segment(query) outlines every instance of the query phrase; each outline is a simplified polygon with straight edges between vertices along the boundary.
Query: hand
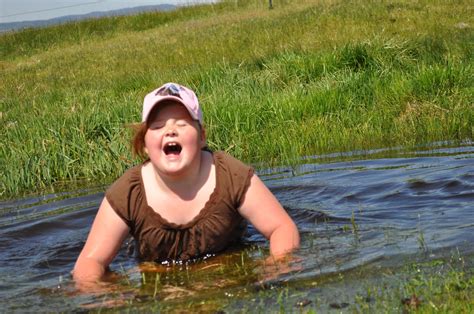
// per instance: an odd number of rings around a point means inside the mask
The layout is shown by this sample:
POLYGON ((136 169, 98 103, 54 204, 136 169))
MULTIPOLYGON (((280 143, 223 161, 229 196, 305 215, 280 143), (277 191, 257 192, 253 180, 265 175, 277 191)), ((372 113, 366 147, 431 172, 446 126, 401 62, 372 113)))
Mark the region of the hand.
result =
POLYGON ((297 272, 302 270, 301 262, 301 258, 296 257, 290 254, 282 255, 278 257, 272 256, 267 257, 262 263, 261 267, 262 269, 261 274, 259 274, 259 279, 258 284, 262 286, 272 285, 272 283, 278 282, 278 278, 286 274, 293 272, 297 272))

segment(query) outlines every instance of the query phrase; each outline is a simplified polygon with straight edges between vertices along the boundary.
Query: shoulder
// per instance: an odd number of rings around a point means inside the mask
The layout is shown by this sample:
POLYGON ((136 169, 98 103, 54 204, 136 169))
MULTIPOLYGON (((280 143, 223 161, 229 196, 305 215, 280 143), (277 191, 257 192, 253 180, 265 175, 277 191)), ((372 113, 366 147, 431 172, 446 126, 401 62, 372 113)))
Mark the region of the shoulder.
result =
POLYGON ((213 153, 215 162, 217 183, 220 188, 228 192, 236 207, 240 206, 240 204, 250 185, 251 179, 254 174, 254 170, 253 167, 249 166, 225 152, 219 151, 213 153))
POLYGON ((118 190, 122 191, 123 189, 127 189, 131 187, 140 183, 141 181, 141 173, 140 173, 142 165, 141 164, 133 167, 129 169, 112 184, 107 191, 108 192, 114 192, 118 190))
POLYGON ((253 170, 253 168, 232 156, 228 153, 223 151, 218 151, 213 153, 215 162, 216 163, 216 167, 220 167, 232 172, 247 171, 253 170))
POLYGON ((129 207, 130 203, 137 199, 137 197, 141 197, 142 192, 141 183, 141 171, 142 165, 140 164, 129 169, 110 186, 106 191, 105 195, 110 204, 114 210, 119 211, 124 211, 129 207))

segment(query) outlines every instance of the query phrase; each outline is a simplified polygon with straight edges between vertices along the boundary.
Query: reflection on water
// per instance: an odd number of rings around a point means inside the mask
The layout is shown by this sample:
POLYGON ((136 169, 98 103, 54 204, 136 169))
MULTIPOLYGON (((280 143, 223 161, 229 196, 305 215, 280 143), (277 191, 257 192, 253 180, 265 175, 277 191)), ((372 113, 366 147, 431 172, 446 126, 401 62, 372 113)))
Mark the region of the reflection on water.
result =
POLYGON ((463 254, 472 254, 474 239, 474 145, 469 141, 455 147, 437 143, 417 150, 387 149, 303 158, 305 163, 294 169, 279 168, 263 171, 259 174, 296 221, 302 236, 302 246, 296 255, 296 262, 277 279, 263 262, 268 244, 251 226, 243 248, 235 248, 231 251, 191 265, 160 266, 140 265, 127 254, 125 246, 111 266, 120 275, 118 280, 104 286, 107 294, 86 295, 76 290, 69 273, 84 242, 106 187, 99 187, 69 192, 0 202, 0 295, 2 310, 57 311, 93 308, 98 301, 103 306, 116 306, 132 302, 140 304, 158 300, 162 302, 201 297, 220 299, 236 298, 243 293, 254 293, 267 282, 288 282, 301 283, 333 274, 375 267, 399 266, 411 256, 424 254, 430 257, 441 257, 454 249, 463 254))

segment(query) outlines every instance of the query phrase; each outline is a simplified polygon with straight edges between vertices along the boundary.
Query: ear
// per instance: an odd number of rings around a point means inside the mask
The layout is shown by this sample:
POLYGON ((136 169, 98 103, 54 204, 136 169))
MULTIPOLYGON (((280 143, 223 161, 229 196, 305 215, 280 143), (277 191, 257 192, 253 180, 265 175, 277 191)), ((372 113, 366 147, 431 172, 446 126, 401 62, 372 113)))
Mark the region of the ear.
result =
POLYGON ((143 150, 146 155, 148 155, 148 150, 145 146, 143 149, 143 150))

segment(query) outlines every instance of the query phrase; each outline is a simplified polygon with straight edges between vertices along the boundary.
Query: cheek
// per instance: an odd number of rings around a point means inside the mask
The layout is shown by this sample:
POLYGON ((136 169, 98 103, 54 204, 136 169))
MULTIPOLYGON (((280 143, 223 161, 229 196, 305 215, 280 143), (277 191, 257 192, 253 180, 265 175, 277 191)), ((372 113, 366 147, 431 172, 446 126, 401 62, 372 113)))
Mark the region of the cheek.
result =
POLYGON ((147 150, 147 148, 150 144, 150 137, 148 133, 147 133, 144 138, 144 147, 145 145, 144 149, 147 150))
POLYGON ((200 149, 205 140, 204 139, 204 138, 200 132, 197 132, 195 135, 195 144, 196 142, 200 149))
POLYGON ((159 143, 157 134, 148 131, 145 135, 144 140, 144 149, 147 154, 148 154, 148 150, 158 145, 159 143))

